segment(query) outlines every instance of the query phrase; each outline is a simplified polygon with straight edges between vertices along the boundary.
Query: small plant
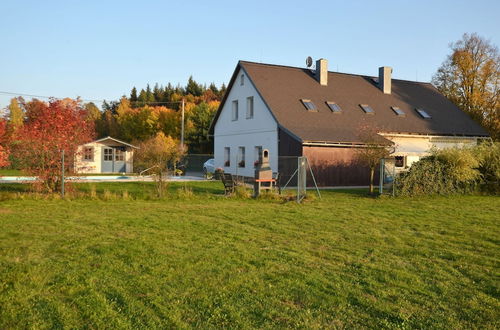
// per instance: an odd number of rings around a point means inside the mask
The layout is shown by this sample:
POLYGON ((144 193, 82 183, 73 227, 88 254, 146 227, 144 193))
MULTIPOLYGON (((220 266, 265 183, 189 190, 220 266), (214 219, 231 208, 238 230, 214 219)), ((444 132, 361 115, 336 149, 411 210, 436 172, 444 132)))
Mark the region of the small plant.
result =
POLYGON ((122 199, 125 200, 130 200, 131 198, 131 197, 128 192, 129 191, 125 190, 123 191, 122 192, 122 199))
POLYGON ((104 190, 102 197, 103 200, 108 201, 116 198, 115 194, 106 189, 107 190, 104 190))
POLYGON ((89 195, 90 199, 97 199, 97 195, 96 188, 95 184, 92 184, 90 187, 89 195))
POLYGON ((193 197, 194 195, 192 188, 187 186, 188 185, 185 185, 183 186, 177 190, 177 194, 178 198, 183 199, 189 199, 193 197))
POLYGON ((234 197, 244 199, 248 199, 252 197, 251 191, 245 187, 243 186, 238 186, 235 188, 234 197))

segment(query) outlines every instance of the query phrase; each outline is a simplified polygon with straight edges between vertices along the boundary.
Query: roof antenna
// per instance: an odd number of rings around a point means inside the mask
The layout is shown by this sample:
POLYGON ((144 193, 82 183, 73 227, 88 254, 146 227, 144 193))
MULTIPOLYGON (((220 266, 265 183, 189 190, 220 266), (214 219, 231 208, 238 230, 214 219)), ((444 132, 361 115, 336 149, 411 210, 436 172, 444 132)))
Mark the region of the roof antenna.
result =
POLYGON ((310 56, 309 55, 306 59, 306 66, 309 68, 311 68, 313 63, 312 57, 310 56))

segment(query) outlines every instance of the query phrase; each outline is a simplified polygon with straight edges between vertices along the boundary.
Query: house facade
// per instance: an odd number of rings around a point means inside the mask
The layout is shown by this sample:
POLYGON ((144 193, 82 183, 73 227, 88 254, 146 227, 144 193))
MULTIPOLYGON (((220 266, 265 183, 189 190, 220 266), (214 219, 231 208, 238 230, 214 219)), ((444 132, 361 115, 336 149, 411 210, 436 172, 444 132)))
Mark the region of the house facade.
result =
POLYGON ((86 173, 90 174, 109 173, 133 173, 133 158, 135 146, 108 136, 104 138, 79 146, 75 158, 75 169, 76 173, 86 173))
POLYGON ((299 156, 306 156, 320 185, 326 186, 345 185, 365 185, 368 179, 368 171, 357 159, 358 149, 367 146, 361 135, 366 131, 374 131, 380 144, 393 145, 396 170, 403 170, 422 157, 428 155, 431 149, 473 145, 488 137, 487 132, 428 83, 392 79, 392 69, 388 67, 379 67, 379 75, 375 77, 331 72, 327 69, 328 62, 323 59, 316 61, 316 69, 300 68, 240 61, 234 72, 225 95, 209 130, 214 137, 215 166, 233 174, 253 177, 255 163, 258 159, 259 150, 268 149, 270 153, 270 165, 274 172, 286 173, 299 156))

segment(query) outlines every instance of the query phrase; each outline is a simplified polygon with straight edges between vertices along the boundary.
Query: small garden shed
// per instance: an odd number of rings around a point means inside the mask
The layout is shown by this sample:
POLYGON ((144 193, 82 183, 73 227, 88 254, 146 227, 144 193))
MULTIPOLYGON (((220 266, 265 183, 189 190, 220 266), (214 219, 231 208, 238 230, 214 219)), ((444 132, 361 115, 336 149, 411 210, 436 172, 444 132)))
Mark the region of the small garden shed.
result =
POLYGON ((78 173, 133 173, 133 159, 134 149, 138 149, 137 147, 109 136, 104 138, 79 146, 75 162, 75 171, 78 173))

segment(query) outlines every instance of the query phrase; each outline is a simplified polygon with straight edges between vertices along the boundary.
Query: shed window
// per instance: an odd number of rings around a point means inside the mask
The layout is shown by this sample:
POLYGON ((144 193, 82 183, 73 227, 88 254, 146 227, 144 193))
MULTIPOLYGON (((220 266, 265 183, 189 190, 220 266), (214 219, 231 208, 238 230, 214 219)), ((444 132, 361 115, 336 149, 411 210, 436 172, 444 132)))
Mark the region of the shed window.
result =
POLYGON ((83 158, 85 161, 94 161, 94 148, 92 147, 85 147, 84 149, 84 153, 83 158))
POLYGON ((254 117, 254 99, 252 95, 251 97, 247 97, 247 101, 246 118, 249 119, 250 119, 254 117))
POLYGON ((301 101, 305 107, 308 111, 317 111, 317 109, 315 105, 311 100, 307 99, 301 99, 301 101))
POLYGON ((423 109, 417 108, 415 109, 420 116, 425 119, 431 119, 432 117, 433 116, 429 115, 427 111, 423 109))
POLYGON ((330 109, 333 113, 341 113, 342 111, 342 110, 339 105, 334 102, 331 102, 327 101, 326 103, 330 109))
POLYGON ((394 114, 397 114, 399 116, 405 116, 405 112, 398 107, 394 106, 390 108, 396 113, 394 114))
POLYGON ((229 167, 230 165, 230 147, 225 147, 224 150, 224 165, 225 167, 229 167))
POLYGON ((111 148, 105 148, 104 151, 104 161, 112 161, 113 159, 113 149, 111 148))
POLYGON ((115 150, 115 161, 124 161, 125 150, 124 152, 122 149, 118 148, 116 149, 115 150))
POLYGON ((365 104, 361 104, 359 105, 366 114, 372 114, 376 113, 374 111, 369 105, 365 104))

